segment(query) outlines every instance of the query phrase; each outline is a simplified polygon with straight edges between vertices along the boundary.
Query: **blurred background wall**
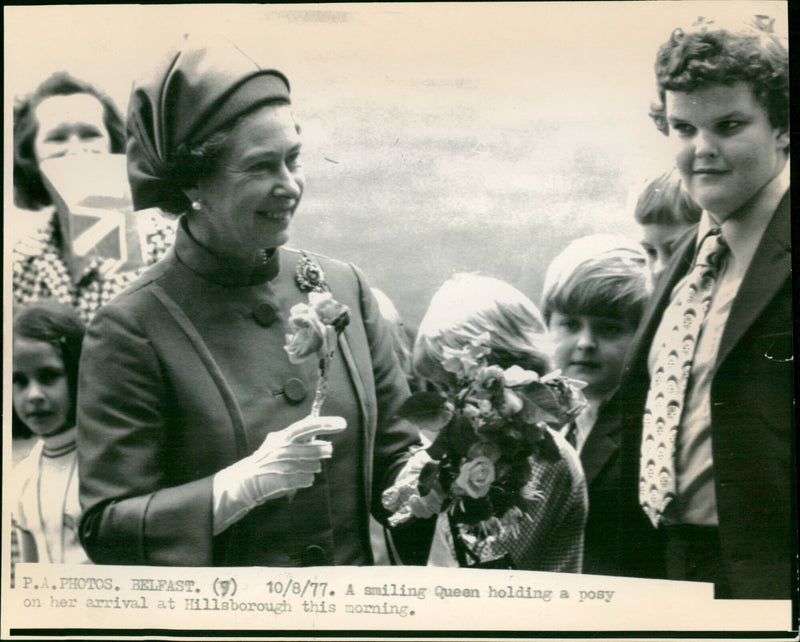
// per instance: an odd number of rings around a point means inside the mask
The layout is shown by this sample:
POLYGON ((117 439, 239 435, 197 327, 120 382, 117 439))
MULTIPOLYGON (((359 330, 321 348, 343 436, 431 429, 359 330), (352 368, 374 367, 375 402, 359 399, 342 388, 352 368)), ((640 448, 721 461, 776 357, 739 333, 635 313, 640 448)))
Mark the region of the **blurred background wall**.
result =
POLYGON ((734 17, 757 13, 771 14, 785 34, 786 2, 576 2, 263 5, 175 5, 23 6, 5 7, 6 185, 10 185, 10 126, 12 97, 26 93, 52 72, 63 68, 100 85, 125 109, 132 78, 148 71, 156 58, 184 33, 199 31, 227 35, 264 64, 284 71, 291 81, 297 117, 303 128, 306 192, 293 225, 290 244, 353 262, 365 271, 373 285, 385 290, 412 327, 418 323, 435 288, 456 270, 476 270, 507 280, 538 300, 546 264, 573 238, 595 232, 638 233, 632 218, 633 203, 645 179, 671 166, 670 142, 656 131, 646 113, 655 93, 652 66, 656 50, 674 28, 701 15, 734 17))

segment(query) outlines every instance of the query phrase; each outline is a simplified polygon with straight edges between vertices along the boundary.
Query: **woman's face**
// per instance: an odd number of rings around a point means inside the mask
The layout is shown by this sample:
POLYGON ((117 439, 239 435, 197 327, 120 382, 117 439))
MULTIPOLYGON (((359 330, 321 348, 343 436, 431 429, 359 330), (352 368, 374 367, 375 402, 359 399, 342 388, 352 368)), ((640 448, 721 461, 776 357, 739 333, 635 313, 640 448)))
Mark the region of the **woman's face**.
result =
POLYGON ((13 340, 13 373, 12 396, 14 409, 18 416, 31 431, 41 437, 56 434, 66 427, 71 405, 71 400, 66 373, 62 359, 55 347, 48 342, 20 337, 13 340))
POLYGON ((41 101, 35 110, 35 117, 38 123, 38 128, 34 143, 34 150, 38 161, 73 154, 96 153, 110 153, 111 142, 103 118, 103 105, 96 97, 85 93, 76 94, 51 96, 41 101))
POLYGON ((189 226, 196 239, 219 254, 235 259, 250 260, 264 248, 274 248, 287 242, 289 226, 304 189, 304 177, 300 162, 301 140, 290 106, 265 106, 244 117, 232 131, 214 174, 185 191, 188 197, 201 203, 200 210, 190 212, 189 226))

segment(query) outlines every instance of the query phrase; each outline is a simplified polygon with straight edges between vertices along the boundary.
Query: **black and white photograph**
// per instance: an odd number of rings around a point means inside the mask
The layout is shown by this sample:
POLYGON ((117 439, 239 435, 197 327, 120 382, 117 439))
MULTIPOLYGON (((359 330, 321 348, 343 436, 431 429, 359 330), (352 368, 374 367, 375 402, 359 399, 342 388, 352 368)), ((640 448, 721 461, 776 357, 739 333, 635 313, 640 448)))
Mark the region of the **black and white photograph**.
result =
POLYGON ((24 5, 4 6, 3 494, 0 635, 3 639, 647 639, 797 639, 798 565, 790 153, 789 3, 780 0, 662 1, 24 5))

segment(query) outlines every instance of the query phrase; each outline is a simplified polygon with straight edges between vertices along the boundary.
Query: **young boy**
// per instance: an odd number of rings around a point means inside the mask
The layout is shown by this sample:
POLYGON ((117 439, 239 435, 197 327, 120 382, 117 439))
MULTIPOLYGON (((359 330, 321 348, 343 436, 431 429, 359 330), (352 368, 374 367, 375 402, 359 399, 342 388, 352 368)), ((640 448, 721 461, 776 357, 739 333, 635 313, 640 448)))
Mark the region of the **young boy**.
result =
POLYGON ((635 219, 642 229, 641 244, 645 251, 654 281, 661 275, 668 265, 679 240, 691 226, 699 221, 702 210, 691 198, 683 188, 681 179, 677 169, 672 169, 649 181, 639 196, 634 211, 635 219))
MULTIPOLYGON (((640 425, 626 434, 624 471, 634 471, 623 483, 633 503, 635 497, 666 546, 662 552, 668 579, 714 582, 716 597, 756 599, 790 599, 797 560, 796 525, 792 519, 795 464, 793 415, 792 322, 789 175, 789 96, 788 51, 785 40, 774 35, 770 20, 762 16, 745 26, 728 29, 702 18, 689 30, 676 29, 658 53, 655 67, 661 102, 650 112, 661 130, 676 144, 676 163, 685 188, 704 211, 696 232, 676 249, 676 257, 657 286, 626 366, 619 397, 627 418, 624 425, 640 425)), ((637 548, 631 536, 628 551, 637 548)))
POLYGON ((621 426, 618 413, 602 406, 618 385, 627 349, 638 325, 650 293, 650 277, 644 252, 634 240, 612 235, 592 235, 574 241, 553 260, 546 273, 541 307, 555 346, 554 362, 564 375, 587 383, 582 390, 588 402, 587 408, 563 433, 580 454, 588 488, 589 506, 584 542, 584 573, 608 575, 626 574, 619 563, 614 527, 619 501, 619 453, 617 447, 621 426))

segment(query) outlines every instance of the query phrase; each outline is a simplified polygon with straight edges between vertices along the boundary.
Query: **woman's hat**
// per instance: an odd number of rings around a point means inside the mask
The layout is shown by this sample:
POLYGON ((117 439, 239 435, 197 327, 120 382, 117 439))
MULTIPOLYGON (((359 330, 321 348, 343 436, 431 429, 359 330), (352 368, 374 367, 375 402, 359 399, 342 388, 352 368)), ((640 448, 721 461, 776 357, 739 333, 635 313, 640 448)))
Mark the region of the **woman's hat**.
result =
POLYGON ((231 42, 221 39, 198 46, 186 37, 178 51, 173 51, 162 61, 155 74, 134 84, 129 105, 127 156, 128 174, 134 206, 138 210, 174 202, 180 188, 174 179, 172 172, 178 150, 202 143, 213 133, 232 123, 235 119, 263 105, 278 100, 290 102, 289 82, 281 72, 263 68, 231 42))

